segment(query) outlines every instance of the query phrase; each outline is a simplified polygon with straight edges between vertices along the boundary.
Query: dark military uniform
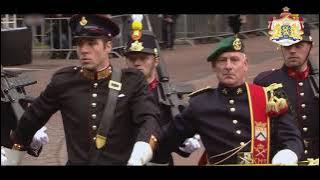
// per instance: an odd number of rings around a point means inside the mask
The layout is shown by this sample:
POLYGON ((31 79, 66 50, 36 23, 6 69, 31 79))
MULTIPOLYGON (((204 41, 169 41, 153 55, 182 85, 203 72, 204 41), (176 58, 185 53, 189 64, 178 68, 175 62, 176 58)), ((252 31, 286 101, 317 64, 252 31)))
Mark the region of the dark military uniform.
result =
MULTIPOLYGON (((60 110, 63 119, 68 155, 68 165, 126 165, 130 157, 134 144, 138 141, 147 142, 154 149, 160 132, 158 121, 160 113, 159 109, 147 88, 147 83, 142 72, 135 69, 121 69, 122 73, 120 83, 123 85, 116 87, 121 87, 116 98, 115 103, 110 105, 115 107, 111 125, 107 127, 100 124, 111 119, 102 119, 107 102, 115 96, 109 95, 111 91, 110 80, 114 81, 115 68, 110 66, 98 72, 86 70, 80 67, 67 67, 60 70, 54 74, 49 84, 23 116, 17 129, 14 134, 14 141, 19 144, 28 145, 34 133, 47 122, 53 113, 60 110), (108 132, 106 128, 110 128, 108 132)), ((95 38, 103 36, 111 39, 120 32, 118 26, 109 19, 100 15, 74 15, 70 21, 70 25, 73 32, 73 38, 95 38)))
MULTIPOLYGON (((152 32, 148 31, 141 31, 141 37, 136 39, 132 36, 129 40, 126 47, 125 56, 136 53, 143 53, 155 55, 155 57, 158 57, 158 50, 156 44, 156 38, 154 34, 152 32)), ((169 122, 173 121, 173 119, 170 106, 163 104, 159 102, 159 96, 160 88, 159 83, 157 79, 154 79, 153 81, 149 83, 149 90, 160 108, 160 117, 159 122, 161 130, 161 132, 164 132, 168 126, 169 122)), ((155 152, 154 156, 151 162, 154 163, 159 163, 161 164, 168 163, 171 165, 173 164, 173 160, 172 156, 167 157, 163 157, 155 152)), ((190 154, 179 150, 179 148, 178 147, 175 151, 175 152, 182 156, 186 157, 190 155, 190 154)))
MULTIPOLYGON (((170 143, 160 144, 161 147, 165 147, 167 153, 172 150, 173 146, 181 143, 184 139, 192 136, 196 133, 199 133, 208 155, 210 163, 216 163, 222 160, 221 164, 237 164, 237 154, 231 155, 238 148, 246 144, 251 140, 251 125, 247 91, 244 84, 238 87, 232 88, 227 88, 220 84, 219 84, 218 88, 205 90, 191 98, 189 107, 188 107, 179 115, 176 118, 170 126, 166 135, 171 142, 170 143)), ((272 140, 275 135, 281 140, 279 141, 281 149, 271 149, 275 152, 282 149, 289 149, 293 151, 299 156, 302 150, 302 145, 299 131, 295 128, 295 124, 291 115, 287 113, 270 120, 277 123, 277 125, 270 128, 271 132, 271 143, 272 145, 272 140)), ((249 143, 240 152, 250 152, 250 143, 249 143)))
MULTIPOLYGON (((253 163, 270 163, 268 158, 268 153, 275 154, 278 150, 287 149, 293 150, 299 158, 302 152, 302 143, 300 137, 300 133, 293 120, 293 116, 285 111, 277 114, 271 117, 269 108, 272 103, 268 104, 272 96, 282 97, 281 89, 276 89, 275 91, 263 90, 259 87, 251 85, 248 88, 258 88, 252 91, 247 89, 247 84, 245 82, 237 87, 227 87, 220 82, 216 89, 209 88, 193 93, 190 100, 189 106, 180 114, 175 119, 170 125, 165 135, 164 140, 160 142, 160 152, 164 154, 168 154, 186 138, 190 137, 197 133, 201 136, 201 139, 205 147, 209 163, 216 164, 239 164, 237 157, 247 158, 239 154, 241 152, 251 152, 253 163), (261 133, 261 130, 257 131, 258 122, 268 124, 268 120, 263 122, 262 119, 268 119, 267 114, 270 119, 270 127, 265 131, 270 131, 270 134, 266 133, 261 133), (264 155, 262 159, 257 158, 258 154, 254 154, 259 150, 260 153, 267 151, 267 145, 259 146, 265 149, 260 152, 257 140, 264 144, 267 140, 270 145, 270 151, 264 155), (274 135, 278 140, 279 146, 275 149, 273 145, 274 135), (251 97, 259 88, 262 93, 255 97, 251 97), (266 106, 255 103, 259 101, 263 101, 267 98, 266 106), (253 107, 252 103, 264 108, 253 107), (264 115, 260 117, 256 116, 257 114, 264 115), (250 151, 250 144, 253 148, 250 151)), ((224 52, 244 52, 244 47, 242 41, 236 36, 226 38, 218 44, 218 45, 208 57, 206 61, 213 62, 224 52)), ((232 27, 235 33, 238 33, 241 25, 239 16, 229 17, 229 23, 232 27)))
POLYGON ((147 84, 142 73, 134 69, 128 69, 122 70, 122 87, 117 100, 114 118, 114 123, 108 135, 107 143, 101 150, 101 155, 96 161, 90 162, 98 152, 95 146, 95 137, 100 124, 104 108, 107 101, 109 89, 108 84, 110 77, 110 69, 99 73, 95 75, 88 72, 77 67, 68 67, 58 71, 53 77, 50 83, 42 94, 35 101, 25 114, 24 114, 16 131, 16 138, 25 144, 30 141, 30 139, 36 131, 46 123, 52 114, 59 110, 61 111, 65 132, 68 155, 68 164, 74 165, 81 164, 125 165, 128 160, 134 144, 137 141, 143 141, 148 143, 152 135, 158 136, 158 125, 159 111, 152 97, 147 91, 147 84))
POLYGON ((305 160, 308 158, 318 158, 319 156, 319 99, 314 96, 308 77, 304 79, 295 78, 288 75, 288 69, 285 65, 281 68, 276 70, 261 73, 254 79, 254 83, 263 86, 267 86, 273 83, 282 83, 285 91, 288 97, 291 109, 294 113, 295 117, 298 122, 298 126, 301 132, 304 143, 304 155, 301 160, 305 160))
MULTIPOLYGON (((307 158, 319 158, 319 100, 314 93, 310 81, 311 76, 315 72, 311 72, 310 61, 312 60, 308 60, 308 68, 303 72, 297 72, 283 65, 280 69, 263 72, 258 75, 254 80, 254 83, 263 86, 267 86, 273 83, 282 83, 285 91, 288 96, 291 109, 295 116, 296 121, 298 121, 298 126, 301 132, 304 144, 304 155, 300 160, 307 160, 307 158)), ((302 42, 307 42, 312 43, 312 39, 310 29, 310 25, 304 22, 304 33, 302 36, 302 42)), ((317 74, 313 76, 320 76, 317 74)))

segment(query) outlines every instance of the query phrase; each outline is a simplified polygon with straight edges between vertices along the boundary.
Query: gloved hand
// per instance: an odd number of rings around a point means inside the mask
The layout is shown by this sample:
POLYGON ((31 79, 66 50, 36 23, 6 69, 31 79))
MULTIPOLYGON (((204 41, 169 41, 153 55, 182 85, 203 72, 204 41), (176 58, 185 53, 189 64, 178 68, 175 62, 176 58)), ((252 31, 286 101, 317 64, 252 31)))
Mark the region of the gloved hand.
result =
POLYGON ((200 135, 197 134, 195 135, 191 138, 186 139, 183 144, 184 144, 184 147, 180 147, 178 148, 182 151, 190 154, 195 151, 201 147, 200 141, 201 139, 200 140, 200 135))
POLYGON ((41 146, 45 145, 49 142, 49 138, 46 132, 45 132, 47 129, 47 127, 43 126, 42 128, 37 131, 33 138, 32 142, 30 143, 30 147, 33 149, 37 150, 37 149, 41 148, 41 146))
POLYGON ((133 148, 133 150, 127 164, 129 166, 140 166, 144 165, 152 159, 153 153, 151 146, 148 143, 140 141, 138 142, 136 142, 133 148))
POLYGON ((1 148, 1 166, 6 165, 7 165, 7 159, 5 151, 2 146, 1 148))
POLYGON ((272 164, 286 165, 290 165, 297 164, 298 160, 298 158, 296 154, 296 153, 291 150, 287 149, 283 149, 285 150, 282 150, 276 153, 277 154, 273 157, 272 162, 272 164))

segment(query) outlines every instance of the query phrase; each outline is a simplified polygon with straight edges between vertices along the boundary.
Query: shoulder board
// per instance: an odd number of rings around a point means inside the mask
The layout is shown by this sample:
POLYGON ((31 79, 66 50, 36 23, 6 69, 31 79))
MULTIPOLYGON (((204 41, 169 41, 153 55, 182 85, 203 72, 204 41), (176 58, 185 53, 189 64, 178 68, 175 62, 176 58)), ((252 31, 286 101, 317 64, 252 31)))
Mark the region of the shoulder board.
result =
POLYGON ((65 67, 60 69, 53 74, 55 75, 65 73, 72 73, 77 72, 82 68, 79 66, 67 66, 69 67, 65 67))
POLYGON ((272 74, 274 72, 278 70, 279 69, 273 69, 271 70, 259 73, 256 77, 255 76, 254 82, 258 82, 272 74))
POLYGON ((193 97, 200 94, 212 89, 212 87, 211 86, 207 86, 207 87, 197 90, 187 95, 189 97, 193 97))

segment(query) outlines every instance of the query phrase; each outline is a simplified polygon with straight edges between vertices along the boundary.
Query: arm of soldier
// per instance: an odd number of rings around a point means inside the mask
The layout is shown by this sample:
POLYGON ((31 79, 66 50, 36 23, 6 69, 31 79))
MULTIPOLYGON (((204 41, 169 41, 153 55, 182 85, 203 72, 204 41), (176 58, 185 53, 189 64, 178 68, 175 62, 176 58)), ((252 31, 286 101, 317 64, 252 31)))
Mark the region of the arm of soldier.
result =
MULTIPOLYGON (((195 123, 194 123, 196 118, 195 117, 192 110, 192 104, 190 104, 190 105, 174 118, 174 120, 169 123, 167 127, 162 134, 161 139, 160 137, 159 145, 156 151, 156 154, 162 157, 166 157, 170 156, 172 152, 176 152, 179 151, 179 148, 187 138, 192 137, 196 132, 195 123)), ((188 157, 191 153, 184 153, 183 155, 184 157, 188 157)), ((178 153, 182 155, 182 152, 178 153)))
POLYGON ((303 151, 303 145, 301 135, 294 118, 291 113, 287 112, 277 117, 272 119, 273 122, 274 120, 275 126, 273 127, 276 132, 277 139, 278 139, 279 147, 278 151, 273 158, 272 161, 273 164, 295 164, 301 156, 303 151))
POLYGON ((153 153, 159 137, 160 131, 159 120, 160 116, 160 112, 159 107, 156 103, 155 99, 151 96, 153 95, 148 92, 148 86, 143 74, 140 71, 133 81, 135 82, 136 86, 133 87, 135 91, 132 98, 129 102, 133 119, 133 123, 139 127, 137 135, 135 144, 129 160, 127 165, 144 165, 152 159, 153 153))
POLYGON ((52 80, 46 88, 40 95, 26 110, 21 118, 17 127, 13 133, 12 132, 11 138, 14 144, 19 144, 24 146, 27 151, 29 149, 34 136, 38 130, 44 126, 54 112, 55 113, 59 108, 59 98, 58 94, 60 89, 61 89, 57 83, 60 79, 55 76, 53 76, 52 80))

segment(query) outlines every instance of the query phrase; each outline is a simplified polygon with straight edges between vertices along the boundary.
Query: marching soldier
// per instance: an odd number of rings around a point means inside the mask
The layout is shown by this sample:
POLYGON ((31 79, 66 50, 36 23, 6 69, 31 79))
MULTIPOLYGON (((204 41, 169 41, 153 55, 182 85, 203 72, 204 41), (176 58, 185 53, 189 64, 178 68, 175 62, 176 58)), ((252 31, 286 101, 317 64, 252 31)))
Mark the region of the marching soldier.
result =
MULTIPOLYGON (((318 67, 314 67, 312 60, 309 58, 310 52, 313 46, 313 40, 310 31, 310 26, 306 23, 304 23, 303 33, 301 37, 292 37, 294 33, 290 34, 287 38, 283 38, 287 43, 276 41, 281 47, 281 53, 284 60, 284 64, 280 69, 272 70, 260 73, 254 80, 254 83, 263 86, 267 86, 273 83, 282 83, 285 91, 288 96, 291 110, 294 113, 296 121, 298 121, 298 127, 301 132, 304 144, 304 152, 301 160, 304 161, 310 158, 319 158, 319 90, 319 74, 318 67), (291 39, 300 39, 296 41, 290 40, 291 39)), ((276 21, 281 23, 279 27, 285 26, 284 20, 287 19, 291 20, 294 15, 290 13, 288 8, 285 8, 279 19, 284 21, 276 21)), ((299 18, 296 18, 300 25, 299 18)), ((275 35, 270 38, 275 39, 275 35)), ((271 30, 276 31, 276 29, 271 29, 271 30)), ((273 27, 278 27, 274 25, 273 27)))
POLYGON ((49 84, 44 91, 34 102, 22 117, 19 126, 13 133, 13 137, 16 147, 22 149, 29 144, 30 138, 38 129, 48 121, 52 114, 59 110, 61 111, 65 132, 68 156, 67 165, 144 165, 153 157, 153 150, 156 145, 159 134, 159 109, 152 96, 148 93, 147 84, 142 73, 134 69, 119 69, 111 65, 108 56, 112 49, 112 37, 116 36, 119 32, 119 27, 110 18, 100 15, 87 15, 79 14, 71 17, 70 22, 74 43, 76 44, 81 66, 73 67, 68 67, 58 70, 53 76, 49 84))
MULTIPOLYGON (((156 38, 152 32, 148 31, 142 31, 141 37, 137 40, 130 38, 127 45, 125 56, 130 67, 136 68, 144 73, 145 77, 149 84, 148 88, 158 103, 160 108, 160 119, 159 123, 162 131, 166 128, 170 121, 173 121, 173 119, 170 106, 163 104, 159 102, 159 97, 160 87, 156 69, 159 63, 159 50, 156 45, 156 38)), ((188 157, 191 153, 200 148, 200 139, 198 135, 194 137, 187 139, 182 146, 175 151, 180 155, 184 157, 188 157)), ((152 161, 153 165, 160 164, 166 164, 173 165, 173 161, 172 157, 162 157, 156 154, 152 161)))
MULTIPOLYGON (((218 87, 213 89, 209 87, 192 93, 189 106, 179 115, 172 122, 165 134, 165 140, 159 143, 161 153, 168 154, 187 137, 192 137, 195 133, 199 133, 207 154, 207 161, 211 164, 216 165, 244 163, 245 164, 267 164, 272 162, 274 164, 292 164, 296 163, 302 152, 302 144, 299 131, 295 125, 293 118, 288 112, 288 108, 285 100, 282 94, 282 84, 273 84, 266 88, 245 82, 245 78, 248 68, 248 61, 244 49, 243 43, 236 35, 222 40, 206 60, 210 62, 219 82, 218 87), (270 149, 274 135, 280 140, 278 149, 270 149), (271 156, 271 151, 275 152, 275 156, 271 156), (282 102, 275 102, 275 98, 282 102)), ((241 24, 238 16, 229 20, 234 26, 234 32, 238 33, 241 24)))

